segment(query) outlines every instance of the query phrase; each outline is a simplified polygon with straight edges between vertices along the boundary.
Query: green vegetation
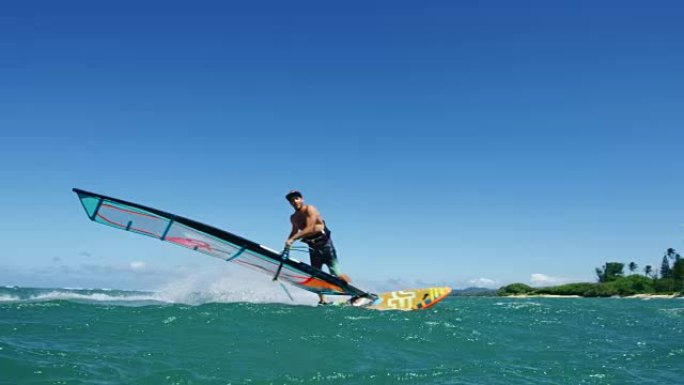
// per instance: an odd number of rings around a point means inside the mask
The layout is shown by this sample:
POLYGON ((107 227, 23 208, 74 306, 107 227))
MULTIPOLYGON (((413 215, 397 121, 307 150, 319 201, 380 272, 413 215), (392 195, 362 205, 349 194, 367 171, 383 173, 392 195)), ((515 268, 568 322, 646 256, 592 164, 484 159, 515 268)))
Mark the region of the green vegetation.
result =
POLYGON ((552 287, 534 288, 521 283, 516 283, 502 287, 497 292, 498 296, 519 295, 562 295, 566 296, 573 295, 585 297, 600 297, 627 296, 639 294, 665 294, 684 295, 684 261, 674 249, 668 248, 661 263, 660 276, 650 265, 644 266, 644 275, 636 274, 637 264, 632 262, 627 265, 632 275, 625 276, 624 271, 625 264, 618 262, 607 262, 604 266, 595 269, 598 279, 598 283, 573 283, 552 287))
POLYGON ((535 289, 529 286, 522 283, 516 283, 509 285, 502 288, 496 293, 499 295, 513 295, 530 294, 534 293, 535 289))
POLYGON ((455 289, 451 292, 450 296, 466 296, 470 297, 481 296, 497 296, 497 289, 492 289, 482 288, 470 287, 472 288, 460 289, 455 289))

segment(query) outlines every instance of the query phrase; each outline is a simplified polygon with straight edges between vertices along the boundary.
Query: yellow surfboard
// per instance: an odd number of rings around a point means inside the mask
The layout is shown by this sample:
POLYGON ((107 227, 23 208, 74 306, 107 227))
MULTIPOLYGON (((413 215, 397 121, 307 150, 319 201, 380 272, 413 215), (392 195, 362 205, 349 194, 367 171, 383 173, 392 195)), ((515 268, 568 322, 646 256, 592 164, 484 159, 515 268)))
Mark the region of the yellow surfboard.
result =
POLYGON ((379 294, 378 299, 368 306, 369 309, 384 310, 421 310, 428 309, 447 297, 452 290, 450 287, 434 287, 432 288, 413 289, 396 291, 379 294))

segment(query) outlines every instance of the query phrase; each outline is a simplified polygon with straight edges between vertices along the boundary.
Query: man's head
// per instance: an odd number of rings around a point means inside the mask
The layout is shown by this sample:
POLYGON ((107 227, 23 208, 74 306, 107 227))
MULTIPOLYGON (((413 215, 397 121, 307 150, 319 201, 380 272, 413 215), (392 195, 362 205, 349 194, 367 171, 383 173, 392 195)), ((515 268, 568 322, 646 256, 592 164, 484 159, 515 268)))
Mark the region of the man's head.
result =
POLYGON ((292 190, 286 195, 286 199, 295 209, 299 209, 303 201, 303 197, 301 193, 300 192, 296 190, 292 190))

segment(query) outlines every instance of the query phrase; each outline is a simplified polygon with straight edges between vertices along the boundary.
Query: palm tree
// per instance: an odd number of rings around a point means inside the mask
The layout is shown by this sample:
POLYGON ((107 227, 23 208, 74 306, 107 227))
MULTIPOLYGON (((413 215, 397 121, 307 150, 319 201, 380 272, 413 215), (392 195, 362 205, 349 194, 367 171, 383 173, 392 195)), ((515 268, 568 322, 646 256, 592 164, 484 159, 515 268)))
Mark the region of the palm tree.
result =
POLYGON ((601 282, 606 282, 605 268, 597 268, 595 269, 598 280, 598 282, 603 283, 601 282))
POLYGON ((651 277, 652 271, 652 266, 650 265, 646 265, 644 269, 645 276, 650 277, 651 277))
POLYGON ((637 270, 638 266, 635 262, 630 262, 628 266, 630 273, 633 273, 637 270))
POLYGON ((674 261, 677 261, 682 258, 681 257, 676 251, 676 250, 672 248, 668 248, 665 255, 666 256, 670 259, 674 261))
POLYGON ((680 291, 684 291, 684 262, 679 254, 672 248, 668 248, 666 252, 667 257, 674 260, 670 274, 674 280, 676 285, 680 291))

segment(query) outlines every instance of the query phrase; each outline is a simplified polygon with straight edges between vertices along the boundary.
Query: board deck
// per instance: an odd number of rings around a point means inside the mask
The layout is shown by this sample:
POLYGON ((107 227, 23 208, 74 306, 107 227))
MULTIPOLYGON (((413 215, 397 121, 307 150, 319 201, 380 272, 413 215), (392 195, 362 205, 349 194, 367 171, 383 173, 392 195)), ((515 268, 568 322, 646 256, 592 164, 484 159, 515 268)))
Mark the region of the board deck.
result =
POLYGON ((373 303, 362 307, 377 310, 402 310, 406 311, 413 310, 424 310, 430 308, 448 296, 452 290, 450 287, 434 287, 430 288, 414 289, 395 291, 379 294, 377 299, 373 303))

